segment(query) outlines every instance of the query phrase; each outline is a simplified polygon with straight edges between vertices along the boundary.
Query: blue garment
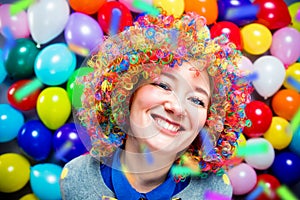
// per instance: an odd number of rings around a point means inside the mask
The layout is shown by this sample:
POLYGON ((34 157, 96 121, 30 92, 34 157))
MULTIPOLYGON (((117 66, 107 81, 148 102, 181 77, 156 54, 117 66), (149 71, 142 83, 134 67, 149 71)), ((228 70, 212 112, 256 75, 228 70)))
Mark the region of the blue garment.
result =
POLYGON ((120 155, 118 151, 114 157, 114 167, 112 168, 102 164, 100 166, 101 173, 104 181, 108 188, 110 188, 115 194, 118 199, 137 199, 157 200, 158 195, 162 200, 171 199, 175 195, 181 191, 189 184, 190 180, 188 177, 185 181, 176 183, 171 173, 168 174, 166 179, 163 183, 153 190, 145 194, 137 192, 130 184, 124 174, 121 170, 120 155))

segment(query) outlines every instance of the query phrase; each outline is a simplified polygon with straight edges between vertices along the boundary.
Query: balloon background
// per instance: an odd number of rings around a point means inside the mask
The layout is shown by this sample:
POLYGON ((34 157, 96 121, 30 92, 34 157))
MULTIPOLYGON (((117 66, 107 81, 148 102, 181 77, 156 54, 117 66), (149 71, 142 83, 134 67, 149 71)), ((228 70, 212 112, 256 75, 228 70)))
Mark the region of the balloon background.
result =
MULTIPOLYGON (((102 41, 102 36, 109 34, 112 9, 119 9, 121 13, 119 31, 133 23, 135 19, 142 11, 131 6, 133 0, 108 1, 104 0, 40 0, 21 11, 12 18, 8 9, 15 1, 0 0, 0 199, 21 199, 25 200, 44 199, 60 199, 60 192, 58 188, 58 182, 63 165, 74 157, 84 154, 86 150, 80 140, 71 115, 71 109, 80 105, 79 90, 74 90, 74 78, 91 72, 91 68, 80 68, 82 62, 90 50, 98 43, 102 41), (44 86, 20 101, 13 99, 16 90, 36 77, 44 86), (6 32, 8 26, 11 35, 6 32), (13 36, 15 40, 8 40, 13 36)), ((243 51, 243 58, 239 67, 247 74, 256 74, 252 81, 254 88, 253 101, 245 107, 247 116, 252 122, 244 131, 238 141, 239 145, 254 144, 267 144, 267 151, 262 155, 253 155, 237 160, 234 167, 230 169, 229 176, 234 188, 234 199, 244 199, 262 181, 268 184, 270 189, 274 191, 281 185, 286 185, 300 199, 300 124, 296 124, 296 131, 291 132, 291 123, 300 108, 300 89, 287 82, 287 77, 291 77, 300 84, 300 17, 296 16, 300 8, 300 1, 286 0, 238 0, 234 1, 224 0, 144 0, 149 4, 163 7, 167 13, 179 16, 186 11, 194 11, 205 16, 213 37, 226 33, 230 41, 243 51), (266 3, 274 6, 268 7, 266 3)), ((268 199, 267 195, 261 195, 256 199, 268 199)))

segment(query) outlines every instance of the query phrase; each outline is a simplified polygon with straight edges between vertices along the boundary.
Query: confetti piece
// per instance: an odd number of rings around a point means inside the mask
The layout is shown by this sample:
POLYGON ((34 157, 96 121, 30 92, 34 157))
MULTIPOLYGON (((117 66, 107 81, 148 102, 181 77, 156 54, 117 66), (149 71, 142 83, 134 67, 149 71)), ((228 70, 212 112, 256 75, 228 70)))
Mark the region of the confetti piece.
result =
POLYGON ((299 8, 296 14, 295 19, 298 21, 300 21, 300 10, 299 8))
POLYGON ((156 8, 152 6, 147 3, 142 1, 143 0, 134 0, 132 5, 133 5, 134 8, 139 9, 151 15, 155 16, 159 15, 159 10, 156 8))
POLYGON ((78 53, 83 56, 88 56, 89 54, 89 50, 86 48, 81 47, 77 45, 70 43, 69 42, 68 46, 71 51, 78 53))
POLYGON ((244 146, 237 146, 237 157, 242 157, 252 155, 262 154, 268 152, 268 148, 269 148, 267 143, 263 143, 259 144, 248 144, 244 146))
POLYGON ((199 171, 195 171, 191 169, 188 167, 176 165, 173 165, 171 168, 171 174, 174 176, 187 176, 192 175, 196 176, 201 174, 201 172, 199 171))
POLYGON ((70 141, 66 141, 68 142, 65 142, 61 148, 55 153, 55 159, 59 159, 58 160, 68 153, 71 149, 73 145, 74 144, 70 141))
POLYGON ((11 48, 12 49, 16 44, 16 42, 12 32, 11 31, 9 27, 6 26, 2 28, 2 33, 5 38, 6 38, 5 43, 3 49, 2 56, 3 54, 3 60, 7 60, 6 59, 11 48))
POLYGON ((110 35, 114 35, 118 33, 120 23, 121 13, 120 9, 116 8, 115 7, 112 11, 112 15, 110 25, 110 35))
POLYGON ((123 164, 121 164, 121 169, 123 173, 127 179, 129 183, 133 183, 134 182, 134 178, 130 173, 129 175, 127 167, 123 164))
POLYGON ((35 91, 43 86, 43 83, 37 79, 33 79, 33 80, 25 85, 17 91, 16 92, 14 96, 17 101, 21 101, 21 100, 29 95, 35 91))
POLYGON ((245 5, 247 6, 243 6, 231 8, 227 9, 227 11, 225 15, 225 19, 237 19, 235 18, 241 19, 251 17, 255 17, 257 14, 259 10, 259 6, 253 5, 245 5))
POLYGON ((264 191, 264 188, 260 185, 258 185, 250 194, 246 196, 245 200, 254 200, 258 198, 264 191))
POLYGON ((247 82, 251 82, 256 80, 260 77, 259 76, 257 72, 252 72, 254 73, 251 73, 241 79, 239 79, 237 84, 239 84, 239 85, 244 83, 247 82))
POLYGON ((294 87, 299 93, 300 91, 300 83, 292 77, 290 76, 288 76, 286 80, 287 82, 288 83, 294 87))
POLYGON ((300 109, 298 109, 298 110, 291 120, 290 125, 292 133, 294 133, 298 130, 300 123, 300 109))
POLYGON ((210 153, 213 148, 214 150, 214 146, 212 142, 209 137, 209 133, 208 133, 207 129, 203 128, 200 132, 200 137, 201 139, 204 152, 204 155, 209 155, 209 153, 210 153))
POLYGON ((10 14, 13 16, 21 12, 26 9, 32 4, 36 1, 34 0, 21 0, 15 3, 10 6, 10 14))
POLYGON ((281 185, 281 186, 277 188, 276 192, 278 196, 282 199, 289 200, 297 200, 298 198, 289 190, 287 186, 283 185, 281 185))
POLYGON ((226 196, 212 191, 206 190, 208 191, 205 191, 204 195, 204 199, 207 200, 231 200, 231 197, 226 196))

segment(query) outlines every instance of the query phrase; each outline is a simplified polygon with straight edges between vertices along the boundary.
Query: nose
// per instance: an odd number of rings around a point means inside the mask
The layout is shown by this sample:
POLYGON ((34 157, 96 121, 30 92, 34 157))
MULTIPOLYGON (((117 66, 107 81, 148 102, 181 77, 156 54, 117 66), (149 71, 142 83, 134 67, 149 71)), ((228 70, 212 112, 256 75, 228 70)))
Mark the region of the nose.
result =
POLYGON ((182 117, 186 115, 186 111, 185 110, 178 100, 174 98, 170 99, 164 103, 164 109, 169 113, 171 113, 175 115, 176 116, 182 117))

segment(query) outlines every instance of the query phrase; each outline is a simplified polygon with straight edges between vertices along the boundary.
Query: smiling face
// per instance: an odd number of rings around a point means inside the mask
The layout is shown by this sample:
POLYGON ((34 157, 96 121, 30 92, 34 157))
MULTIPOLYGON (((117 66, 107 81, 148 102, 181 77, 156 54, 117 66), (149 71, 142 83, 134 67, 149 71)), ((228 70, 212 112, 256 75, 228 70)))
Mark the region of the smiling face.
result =
POLYGON ((162 73, 158 79, 151 83, 140 87, 134 94, 132 101, 130 112, 130 130, 128 134, 133 135, 139 142, 148 146, 151 151, 158 151, 178 153, 186 148, 190 145, 204 125, 207 118, 207 111, 211 93, 210 89, 209 76, 205 70, 198 74, 193 69, 194 67, 189 63, 185 62, 182 66, 162 73))

